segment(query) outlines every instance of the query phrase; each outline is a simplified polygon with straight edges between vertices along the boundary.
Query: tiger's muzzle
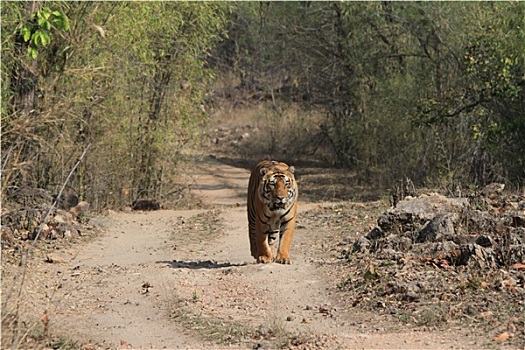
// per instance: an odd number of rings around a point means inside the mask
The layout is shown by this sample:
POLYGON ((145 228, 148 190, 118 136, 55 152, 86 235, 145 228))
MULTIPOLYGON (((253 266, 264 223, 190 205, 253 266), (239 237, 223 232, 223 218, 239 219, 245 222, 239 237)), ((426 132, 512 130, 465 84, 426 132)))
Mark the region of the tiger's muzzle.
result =
POLYGON ((270 210, 273 211, 283 209, 285 209, 288 202, 288 198, 278 198, 272 202, 270 206, 270 210))

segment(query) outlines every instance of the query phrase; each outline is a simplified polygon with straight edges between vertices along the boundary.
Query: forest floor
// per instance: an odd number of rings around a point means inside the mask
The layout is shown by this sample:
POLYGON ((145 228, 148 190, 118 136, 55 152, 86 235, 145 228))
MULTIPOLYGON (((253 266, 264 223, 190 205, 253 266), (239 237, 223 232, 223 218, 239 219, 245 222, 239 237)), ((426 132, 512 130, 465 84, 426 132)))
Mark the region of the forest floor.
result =
MULTIPOLYGON (((29 320, 32 316, 44 320, 28 332, 36 332, 44 324, 54 348, 109 349, 217 349, 221 348, 250 349, 444 349, 517 348, 515 343, 501 342, 492 339, 502 332, 494 326, 489 332, 460 321, 439 319, 423 325, 399 321, 399 316, 356 307, 354 297, 341 291, 341 285, 348 277, 347 262, 341 258, 345 240, 370 231, 378 217, 389 205, 385 201, 299 202, 298 224, 292 247, 292 265, 256 264, 249 251, 245 200, 249 171, 220 161, 214 156, 201 159, 191 170, 193 180, 192 193, 198 198, 200 209, 112 212, 90 218, 90 224, 97 228, 97 233, 73 242, 51 241, 40 244, 28 261, 25 281, 24 302, 19 305, 19 313, 29 320), (323 220, 343 211, 347 220, 338 226, 337 220, 322 224, 323 220)), ((4 282, 15 273, 15 252, 5 251, 3 255, 4 282)), ((35 348, 29 336, 27 343, 18 348, 35 348)), ((3 295, 9 286, 7 281, 2 287, 3 295)))

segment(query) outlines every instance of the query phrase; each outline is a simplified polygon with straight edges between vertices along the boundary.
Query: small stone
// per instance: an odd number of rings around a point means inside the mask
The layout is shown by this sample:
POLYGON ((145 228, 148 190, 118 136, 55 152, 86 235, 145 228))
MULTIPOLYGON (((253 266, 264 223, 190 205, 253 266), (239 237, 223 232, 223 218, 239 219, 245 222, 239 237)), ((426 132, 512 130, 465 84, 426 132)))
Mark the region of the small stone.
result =
POLYGON ((46 257, 45 262, 52 263, 65 263, 65 260, 62 258, 54 254, 47 254, 46 257))
POLYGON ((365 236, 368 240, 377 239, 383 237, 385 234, 379 227, 375 227, 365 236))
POLYGON ((355 242, 353 246, 353 252, 364 253, 368 252, 370 250, 371 246, 371 242, 366 238, 362 236, 355 241, 355 242))
POLYGON ((493 241, 491 237, 486 235, 481 235, 476 238, 475 243, 481 246, 486 248, 488 247, 492 247, 493 243, 493 241))

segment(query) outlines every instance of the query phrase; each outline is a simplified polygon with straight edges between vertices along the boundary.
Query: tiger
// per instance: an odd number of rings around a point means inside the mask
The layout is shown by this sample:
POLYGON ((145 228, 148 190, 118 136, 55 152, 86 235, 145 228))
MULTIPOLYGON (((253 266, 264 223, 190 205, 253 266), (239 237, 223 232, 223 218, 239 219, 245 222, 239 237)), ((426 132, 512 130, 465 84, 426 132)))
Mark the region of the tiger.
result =
POLYGON ((251 173, 248 186, 247 202, 250 246, 251 254, 259 263, 269 263, 273 261, 283 264, 290 264, 291 260, 289 252, 296 225, 296 220, 298 193, 298 187, 294 175, 295 167, 281 162, 264 160, 257 164, 251 173), (274 245, 278 237, 279 241, 277 254, 274 261, 274 245))

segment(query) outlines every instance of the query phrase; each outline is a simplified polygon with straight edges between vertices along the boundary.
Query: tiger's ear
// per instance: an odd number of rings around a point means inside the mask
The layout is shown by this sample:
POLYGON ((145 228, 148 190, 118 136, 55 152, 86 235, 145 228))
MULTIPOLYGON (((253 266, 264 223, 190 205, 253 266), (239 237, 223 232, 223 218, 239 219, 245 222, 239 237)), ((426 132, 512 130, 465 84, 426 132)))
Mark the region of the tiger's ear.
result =
POLYGON ((262 167, 260 170, 260 174, 263 176, 267 173, 268 169, 266 167, 262 167))
POLYGON ((288 171, 293 174, 294 174, 295 170, 295 167, 293 166, 289 166, 288 171))

